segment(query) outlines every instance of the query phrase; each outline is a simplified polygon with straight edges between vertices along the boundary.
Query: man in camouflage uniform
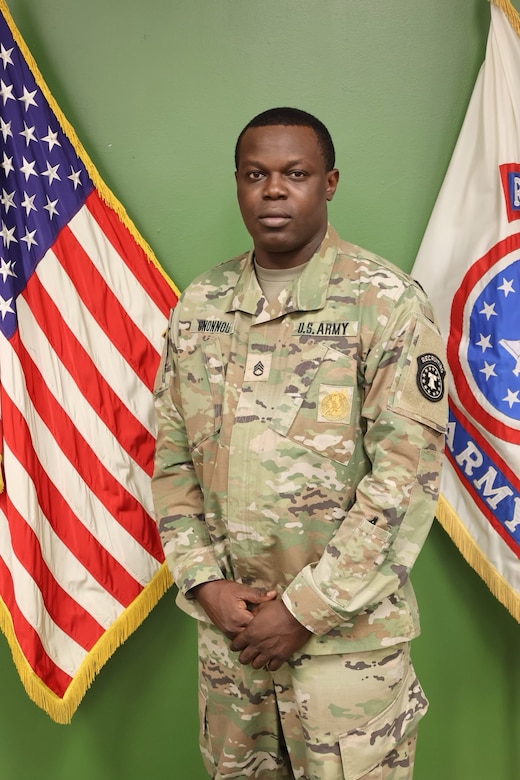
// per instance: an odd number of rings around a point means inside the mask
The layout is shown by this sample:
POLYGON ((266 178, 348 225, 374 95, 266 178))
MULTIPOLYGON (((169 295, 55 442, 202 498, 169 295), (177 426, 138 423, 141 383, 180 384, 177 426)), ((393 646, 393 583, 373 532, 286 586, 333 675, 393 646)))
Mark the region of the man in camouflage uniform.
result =
POLYGON ((153 488, 158 522, 168 564, 179 588, 178 604, 199 621, 201 751, 212 778, 306 778, 310 780, 404 780, 412 777, 417 724, 428 706, 409 659, 409 642, 419 631, 417 606, 408 575, 429 531, 435 510, 446 417, 442 345, 429 303, 421 289, 404 273, 382 259, 341 240, 327 221, 327 203, 333 197, 339 177, 329 132, 316 118, 295 109, 274 109, 257 116, 243 131, 237 144, 237 192, 243 219, 254 241, 254 250, 206 272, 188 287, 171 316, 156 388, 158 436, 153 488))

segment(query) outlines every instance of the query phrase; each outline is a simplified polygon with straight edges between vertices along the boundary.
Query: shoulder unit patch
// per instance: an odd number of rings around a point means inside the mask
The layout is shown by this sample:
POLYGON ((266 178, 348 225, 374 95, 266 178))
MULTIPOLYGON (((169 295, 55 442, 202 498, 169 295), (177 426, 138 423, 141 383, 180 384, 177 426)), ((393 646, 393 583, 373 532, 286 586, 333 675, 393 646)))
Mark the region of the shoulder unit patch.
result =
POLYGON ((421 354, 417 358, 417 370, 416 379, 419 390, 426 399, 433 402, 441 401, 444 396, 445 388, 445 382, 444 380, 446 372, 441 359, 436 355, 432 353, 421 354))

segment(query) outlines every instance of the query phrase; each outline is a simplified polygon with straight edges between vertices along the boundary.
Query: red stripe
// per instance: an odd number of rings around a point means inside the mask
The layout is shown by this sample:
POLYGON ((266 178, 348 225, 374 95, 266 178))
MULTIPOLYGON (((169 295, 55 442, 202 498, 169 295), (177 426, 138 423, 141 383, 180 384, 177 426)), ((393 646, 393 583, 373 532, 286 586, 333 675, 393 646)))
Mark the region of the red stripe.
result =
POLYGON ((62 698, 73 679, 57 666, 47 654, 37 633, 23 615, 17 605, 10 571, 2 558, 0 556, 0 587, 3 600, 10 613, 17 642, 27 662, 36 675, 58 696, 62 698))
MULTIPOLYGON (((446 443, 445 452, 459 480, 495 531, 500 535, 516 556, 520 558, 520 547, 512 535, 501 523, 477 490, 473 488, 472 484, 455 459, 454 455, 446 443)), ((458 425, 470 434, 482 450, 514 488, 517 489, 518 481, 517 475, 512 471, 499 455, 492 450, 492 455, 489 451, 490 445, 473 425, 466 415, 464 410, 457 407, 450 396, 450 409, 458 425)))
POLYGON ((144 251, 137 243, 126 227, 121 221, 114 210, 108 207, 101 199, 98 193, 95 189, 86 199, 85 204, 88 209, 116 251, 166 318, 168 318, 170 309, 174 307, 177 301, 177 296, 162 274, 144 251))
POLYGON ((64 269, 71 279, 81 300, 101 328, 123 357, 151 391, 160 359, 159 354, 153 346, 124 310, 119 300, 106 284, 105 280, 94 265, 69 227, 65 226, 61 231, 52 249, 64 269))
POLYGON ((10 342, 22 365, 27 391, 37 412, 50 430, 58 445, 84 481, 119 524, 133 536, 141 546, 160 562, 165 559, 155 522, 140 503, 123 486, 125 472, 121 472, 121 481, 116 480, 102 462, 103 452, 98 456, 82 436, 62 407, 50 392, 38 368, 25 348, 17 330, 10 342))
MULTIPOLYGON (((120 563, 94 537, 80 521, 46 473, 35 452, 31 442, 31 434, 24 418, 8 396, 4 394, 2 400, 4 423, 4 440, 37 488, 39 506, 56 534, 103 588, 125 607, 141 592, 142 588, 120 563)), ((7 481, 7 492, 10 487, 7 481)))
POLYGON ((148 475, 152 476, 155 439, 135 416, 130 412, 97 369, 92 359, 63 319, 57 307, 35 273, 27 285, 24 296, 34 316, 60 360, 71 375, 84 397, 123 447, 148 475))
POLYGON ((34 532, 17 510, 5 492, 0 496, 0 506, 8 520, 13 552, 34 581, 41 592, 46 611, 57 625, 87 651, 90 650, 105 630, 96 620, 61 587, 48 567, 42 557, 40 541, 34 532))

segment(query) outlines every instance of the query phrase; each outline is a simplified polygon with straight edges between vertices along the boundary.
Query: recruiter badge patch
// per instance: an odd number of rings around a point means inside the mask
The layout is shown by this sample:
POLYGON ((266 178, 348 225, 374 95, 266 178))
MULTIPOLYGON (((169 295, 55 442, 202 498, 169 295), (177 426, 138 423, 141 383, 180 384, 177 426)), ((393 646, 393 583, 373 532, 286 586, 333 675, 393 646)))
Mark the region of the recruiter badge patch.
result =
POLYGON ((441 401, 444 396, 445 388, 445 370, 442 362, 438 356, 432 353, 427 353, 417 356, 417 370, 416 379, 419 390, 426 399, 432 402, 436 402, 441 401))

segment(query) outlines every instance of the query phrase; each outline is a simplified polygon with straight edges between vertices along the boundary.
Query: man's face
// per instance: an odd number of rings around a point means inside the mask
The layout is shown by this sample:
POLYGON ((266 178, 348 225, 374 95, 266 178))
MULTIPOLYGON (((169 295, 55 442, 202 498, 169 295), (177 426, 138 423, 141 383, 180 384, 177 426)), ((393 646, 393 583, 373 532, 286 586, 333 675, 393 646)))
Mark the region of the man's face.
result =
POLYGON ((247 129, 240 141, 239 162, 236 174, 238 202, 246 228, 253 238, 257 262, 262 266, 273 268, 294 267, 307 261, 321 244, 327 228, 327 202, 334 196, 339 176, 338 170, 325 171, 325 163, 314 131, 311 127, 274 125, 247 129))

